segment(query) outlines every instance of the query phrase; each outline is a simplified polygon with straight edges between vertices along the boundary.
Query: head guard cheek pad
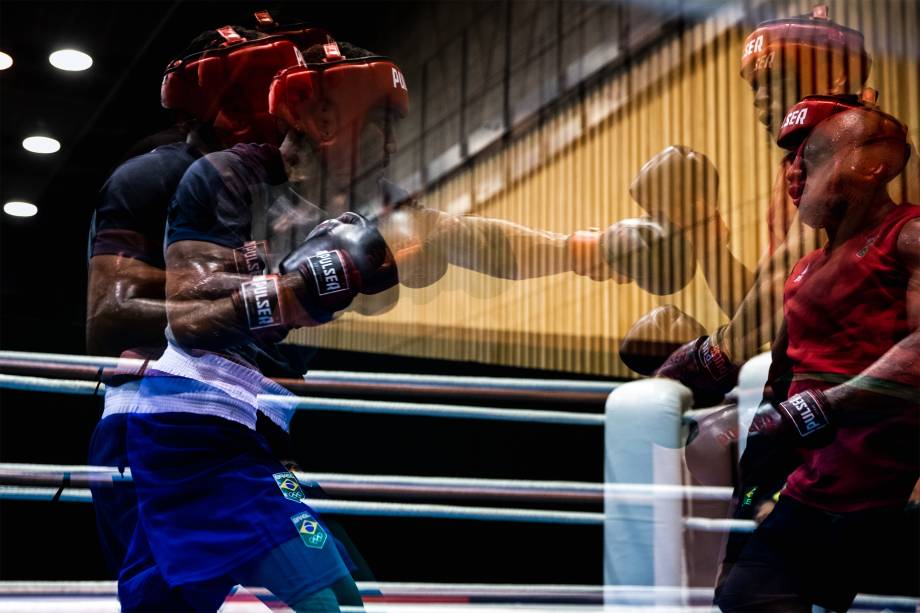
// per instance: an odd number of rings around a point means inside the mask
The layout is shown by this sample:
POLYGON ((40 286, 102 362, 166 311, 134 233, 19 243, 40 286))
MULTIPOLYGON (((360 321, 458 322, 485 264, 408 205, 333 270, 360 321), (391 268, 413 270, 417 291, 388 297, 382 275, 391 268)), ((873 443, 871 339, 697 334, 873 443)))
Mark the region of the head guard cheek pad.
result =
POLYGON ((261 38, 247 40, 226 25, 216 31, 226 40, 220 47, 206 50, 171 62, 165 71, 161 88, 161 102, 164 107, 185 112, 201 120, 213 123, 217 132, 230 144, 248 140, 258 142, 276 142, 278 137, 273 118, 268 114, 267 93, 273 76, 280 70, 298 63, 299 47, 305 48, 328 40, 328 34, 323 30, 308 28, 276 32, 261 38))
POLYGON ((385 109, 400 117, 407 115, 409 100, 405 79, 396 64, 386 57, 378 56, 344 59, 333 42, 325 46, 326 61, 290 67, 280 72, 272 82, 269 97, 269 112, 308 137, 324 152, 328 159, 343 159, 366 124, 369 113, 374 109, 385 109))
POLYGON ((789 58, 804 75, 815 70, 826 71, 831 84, 844 78, 852 90, 860 88, 868 76, 870 59, 864 45, 864 37, 859 31, 840 25, 828 18, 826 6, 817 6, 810 15, 766 21, 760 24, 745 40, 741 60, 741 76, 753 84, 759 73, 775 68, 782 68, 783 58, 789 58))

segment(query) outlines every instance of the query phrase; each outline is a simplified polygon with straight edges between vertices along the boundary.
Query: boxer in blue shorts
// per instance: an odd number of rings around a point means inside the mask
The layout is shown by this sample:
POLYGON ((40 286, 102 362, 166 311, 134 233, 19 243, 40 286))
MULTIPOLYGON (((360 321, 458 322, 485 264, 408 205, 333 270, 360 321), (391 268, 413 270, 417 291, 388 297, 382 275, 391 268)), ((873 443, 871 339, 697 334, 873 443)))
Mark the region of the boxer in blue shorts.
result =
POLYGON ((398 298, 399 284, 417 287, 435 283, 452 263, 500 278, 515 279, 572 271, 599 279, 614 277, 599 249, 587 250, 571 236, 531 230, 502 220, 452 216, 408 202, 398 209, 386 203, 379 183, 393 149, 392 123, 408 111, 408 90, 399 68, 389 59, 333 41, 307 49, 298 64, 277 74, 268 95, 269 109, 285 130, 282 145, 242 144, 201 157, 186 170, 170 206, 166 241, 168 346, 162 357, 145 372, 137 403, 127 420, 127 452, 138 493, 138 525, 118 586, 123 606, 142 610, 148 596, 130 580, 155 564, 169 585, 199 609, 215 609, 235 582, 266 587, 297 610, 337 610, 341 604, 360 604, 359 596, 335 548, 329 546, 323 520, 303 502, 297 481, 274 459, 254 425, 260 412, 285 427, 292 415, 283 404, 266 405, 260 397, 287 393, 265 376, 266 365, 287 360, 277 344, 293 328, 322 325, 347 309, 370 315, 390 308, 398 298), (354 211, 373 214, 374 223, 354 211))
MULTIPOLYGON (((92 354, 154 359, 164 350, 166 318, 164 295, 165 267, 163 252, 167 207, 184 172, 199 156, 249 139, 275 142, 278 138, 273 119, 268 116, 264 92, 274 72, 296 60, 294 45, 308 45, 327 37, 323 31, 301 27, 279 28, 265 11, 256 15, 259 30, 230 25, 203 33, 194 39, 179 60, 170 65, 163 91, 163 104, 176 112, 177 136, 185 140, 160 145, 151 151, 129 159, 116 169, 101 191, 90 229, 87 346, 92 354), (234 53, 234 81, 210 97, 190 95, 185 81, 197 58, 223 58, 234 53), (251 88, 264 93, 259 98, 246 98, 251 88)), ((126 468, 129 464, 126 441, 127 413, 136 402, 139 376, 132 367, 107 382, 105 410, 90 443, 89 462, 94 465, 126 468)), ((119 572, 137 523, 137 497, 132 486, 92 488, 102 552, 110 567, 119 572)), ((158 610, 186 610, 190 608, 161 577, 155 565, 151 565, 135 576, 133 568, 127 571, 135 585, 145 581, 147 594, 160 594, 148 607, 158 610)), ((292 458, 286 432, 260 412, 258 428, 270 440, 275 457, 292 458)), ((348 554, 341 551, 350 568, 356 569, 348 554)), ((318 487, 308 488, 309 497, 317 497, 318 487)), ((336 536, 345 536, 339 527, 332 526, 336 536)), ((274 375, 291 376, 287 369, 274 375)))

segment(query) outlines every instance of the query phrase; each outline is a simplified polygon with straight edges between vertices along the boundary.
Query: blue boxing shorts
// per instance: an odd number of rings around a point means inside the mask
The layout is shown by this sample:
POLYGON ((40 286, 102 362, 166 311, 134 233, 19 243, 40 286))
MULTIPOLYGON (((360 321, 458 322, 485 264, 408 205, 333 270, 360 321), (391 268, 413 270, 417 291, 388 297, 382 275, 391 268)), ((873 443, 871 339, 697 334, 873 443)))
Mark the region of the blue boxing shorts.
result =
MULTIPOLYGON (((97 485, 91 487, 99 539, 102 552, 111 571, 117 574, 122 567, 137 524, 137 498, 133 483, 128 481, 114 485, 97 485)), ((117 413, 104 416, 96 426, 91 439, 89 453, 89 465, 116 468, 123 472, 128 465, 126 442, 127 415, 117 413)), ((152 561, 148 558, 135 578, 135 583, 144 585, 144 592, 149 595, 146 600, 149 609, 167 611, 183 611, 191 608, 165 581, 152 561)), ((136 393, 137 381, 124 385, 136 393)))
MULTIPOLYGON (((263 437, 244 425, 214 415, 178 412, 128 414, 125 434, 128 462, 132 471, 138 503, 137 524, 119 578, 119 595, 124 611, 144 609, 151 598, 144 576, 154 564, 167 583, 198 610, 216 609, 235 583, 266 586, 283 600, 289 603, 329 586, 349 574, 335 542, 315 511, 305 504, 303 491, 294 476, 275 459, 263 437), (276 575, 271 582, 263 581, 264 569, 274 566, 276 575)), ((183 395, 201 384, 181 377, 150 377, 141 384, 144 399, 181 410, 183 395)))

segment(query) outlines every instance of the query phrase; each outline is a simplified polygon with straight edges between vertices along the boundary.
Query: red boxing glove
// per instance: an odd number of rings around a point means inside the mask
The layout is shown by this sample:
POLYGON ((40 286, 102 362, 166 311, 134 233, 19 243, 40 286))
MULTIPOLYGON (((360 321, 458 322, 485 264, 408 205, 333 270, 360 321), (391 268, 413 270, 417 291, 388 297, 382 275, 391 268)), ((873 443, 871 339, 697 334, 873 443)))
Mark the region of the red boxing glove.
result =
POLYGON ((660 368, 655 372, 655 376, 671 378, 681 382, 693 391, 696 406, 710 406, 721 401, 726 393, 733 389, 737 382, 739 367, 732 363, 724 352, 707 336, 703 336, 682 346, 672 353, 660 368))

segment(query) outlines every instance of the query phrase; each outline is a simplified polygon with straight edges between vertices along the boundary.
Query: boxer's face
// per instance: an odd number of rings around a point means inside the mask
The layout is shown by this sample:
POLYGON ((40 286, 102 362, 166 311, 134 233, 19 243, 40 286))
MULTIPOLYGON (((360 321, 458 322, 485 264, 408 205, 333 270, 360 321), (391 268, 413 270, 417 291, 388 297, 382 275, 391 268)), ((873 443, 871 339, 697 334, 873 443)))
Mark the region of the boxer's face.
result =
POLYGON ((336 147, 326 150, 324 162, 326 174, 326 185, 327 201, 334 210, 353 210, 366 209, 368 204, 380 201, 379 180, 386 173, 391 157, 396 151, 396 142, 394 132, 395 119, 383 109, 375 109, 369 113, 364 124, 357 133, 352 129, 347 138, 339 138, 336 147))
POLYGON ((874 204, 879 192, 892 177, 891 173, 898 168, 904 145, 893 138, 880 138, 884 133, 884 127, 875 116, 858 110, 854 110, 835 115, 817 126, 808 137, 796 161, 787 173, 787 182, 804 181, 798 204, 800 217, 804 223, 815 228, 825 228, 837 222, 848 210, 868 204, 874 204))
POLYGON ((352 128, 345 128, 337 137, 334 146, 321 147, 301 133, 290 130, 281 147, 281 151, 289 181, 300 186, 301 195, 314 201, 322 202, 323 208, 332 214, 337 215, 379 197, 378 180, 385 175, 391 156, 397 151, 394 131, 396 118, 382 109, 370 112, 362 129, 356 134, 352 128))
POLYGON ((395 117, 381 107, 370 112, 366 123, 357 138, 355 157, 355 172, 352 187, 354 204, 359 205, 379 197, 379 180, 385 176, 392 156, 397 152, 397 146, 395 135, 395 117))

